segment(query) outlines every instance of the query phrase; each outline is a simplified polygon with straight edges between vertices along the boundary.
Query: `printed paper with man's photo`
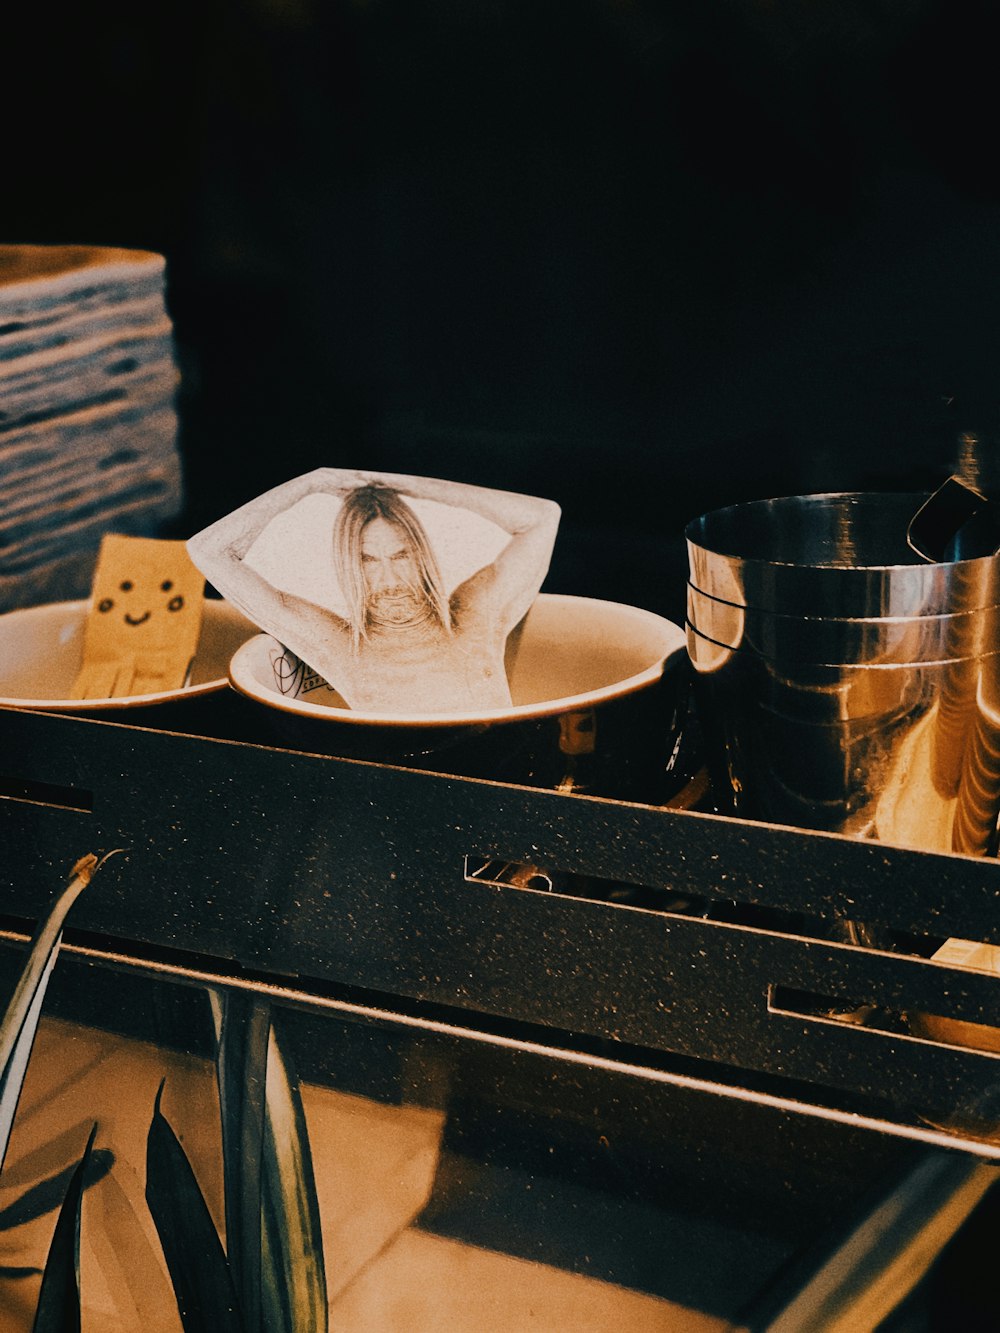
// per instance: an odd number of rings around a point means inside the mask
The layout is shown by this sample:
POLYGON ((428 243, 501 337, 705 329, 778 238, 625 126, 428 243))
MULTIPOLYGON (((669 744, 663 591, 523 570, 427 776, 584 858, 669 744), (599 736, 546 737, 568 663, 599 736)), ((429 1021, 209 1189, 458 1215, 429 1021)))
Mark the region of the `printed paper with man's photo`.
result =
POLYGON ((503 708, 512 703, 503 659, 508 635, 530 610, 548 570, 561 511, 551 500, 435 479, 323 467, 276 487, 189 539, 188 553, 209 582, 287 650, 276 662, 276 687, 293 695, 324 681, 348 707, 367 712, 432 714, 503 708))

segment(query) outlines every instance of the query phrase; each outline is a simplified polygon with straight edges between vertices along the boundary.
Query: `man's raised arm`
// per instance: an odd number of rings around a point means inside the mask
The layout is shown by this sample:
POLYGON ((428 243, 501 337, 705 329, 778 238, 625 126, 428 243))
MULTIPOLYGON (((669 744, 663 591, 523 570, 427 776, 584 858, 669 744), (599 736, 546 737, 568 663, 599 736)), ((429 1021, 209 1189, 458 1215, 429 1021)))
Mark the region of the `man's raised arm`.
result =
POLYGON ((508 631, 527 613, 546 574, 554 545, 561 513, 559 505, 548 499, 460 483, 390 474, 371 475, 366 481, 393 486, 404 498, 425 499, 468 510, 492 522, 509 534, 511 539, 489 567, 469 579, 454 594, 458 600, 489 590, 496 616, 508 631))
POLYGON ((337 494, 345 488, 337 478, 355 476, 335 469, 319 469, 282 484, 225 516, 187 540, 187 549, 194 563, 210 583, 249 618, 314 668, 322 670, 318 660, 324 648, 331 649, 329 630, 332 624, 345 624, 331 611, 322 610, 306 599, 274 587, 245 560, 246 554, 269 523, 305 497, 318 493, 337 494))

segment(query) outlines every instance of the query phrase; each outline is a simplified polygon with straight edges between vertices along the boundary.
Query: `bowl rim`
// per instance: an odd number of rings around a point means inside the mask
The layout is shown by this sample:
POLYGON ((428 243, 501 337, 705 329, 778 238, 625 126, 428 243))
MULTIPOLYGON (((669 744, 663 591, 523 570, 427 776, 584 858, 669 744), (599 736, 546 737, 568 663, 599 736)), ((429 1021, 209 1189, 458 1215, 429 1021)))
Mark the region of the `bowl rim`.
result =
POLYGON ((682 627, 655 612, 628 604, 567 594, 541 593, 536 600, 547 604, 564 603, 625 610, 663 632, 670 641, 659 659, 643 670, 612 684, 578 694, 499 709, 476 710, 442 713, 392 713, 354 710, 289 698, 255 681, 251 676, 249 664, 267 643, 283 647, 274 636, 263 632, 247 640, 234 654, 229 667, 229 683, 241 694, 276 710, 327 723, 398 728, 438 728, 503 724, 583 711, 634 692, 661 679, 668 660, 676 656, 686 658, 686 634, 682 627))
MULTIPOLYGON (((123 709, 133 709, 199 697, 226 689, 229 683, 228 672, 204 682, 176 690, 106 698, 33 698, 0 694, 0 707, 34 711, 86 713, 117 712, 123 709)), ((44 613, 73 613, 86 610, 91 602, 89 598, 44 603, 14 609, 0 614, 0 626, 10 618, 15 617, 26 620, 38 618, 44 613)), ((224 598, 204 597, 204 603, 218 609, 224 616, 242 620, 252 625, 238 608, 224 598)))

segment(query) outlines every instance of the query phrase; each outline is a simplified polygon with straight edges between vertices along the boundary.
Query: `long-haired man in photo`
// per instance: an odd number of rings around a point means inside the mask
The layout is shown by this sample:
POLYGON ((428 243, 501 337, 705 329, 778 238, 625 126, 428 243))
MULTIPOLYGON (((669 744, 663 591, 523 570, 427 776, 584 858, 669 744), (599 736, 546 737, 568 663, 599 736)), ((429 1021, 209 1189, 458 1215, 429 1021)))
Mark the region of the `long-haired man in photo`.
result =
POLYGON ((507 636, 529 610, 547 569, 559 519, 559 507, 549 500, 431 479, 319 469, 272 490, 196 535, 187 545, 193 559, 212 584, 332 686, 353 709, 378 712, 442 713, 503 708, 512 703, 503 662, 507 636), (341 500, 331 535, 334 564, 346 613, 340 614, 305 597, 273 587, 244 557, 267 524, 299 501, 316 493, 335 495, 341 500), (510 536, 498 555, 447 594, 427 531, 410 500, 457 506, 490 521, 510 536))

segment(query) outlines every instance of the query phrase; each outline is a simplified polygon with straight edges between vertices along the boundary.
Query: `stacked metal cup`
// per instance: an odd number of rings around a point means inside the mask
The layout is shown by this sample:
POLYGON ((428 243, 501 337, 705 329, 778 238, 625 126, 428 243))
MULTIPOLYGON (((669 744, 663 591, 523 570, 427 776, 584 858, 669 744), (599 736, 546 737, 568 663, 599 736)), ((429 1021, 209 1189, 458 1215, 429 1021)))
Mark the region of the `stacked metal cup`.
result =
POLYGON ((693 521, 686 530, 689 565, 687 634, 700 712, 717 792, 734 813, 791 825, 876 838, 922 849, 985 854, 995 852, 1000 801, 1000 559, 995 555, 929 562, 906 543, 909 524, 926 495, 861 493, 783 497, 716 510, 693 521))

